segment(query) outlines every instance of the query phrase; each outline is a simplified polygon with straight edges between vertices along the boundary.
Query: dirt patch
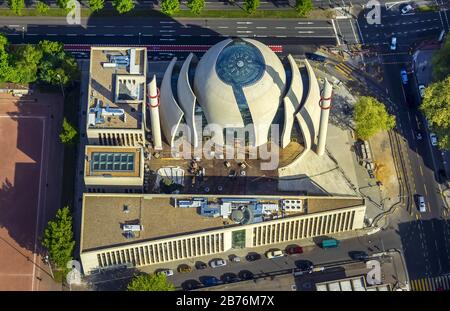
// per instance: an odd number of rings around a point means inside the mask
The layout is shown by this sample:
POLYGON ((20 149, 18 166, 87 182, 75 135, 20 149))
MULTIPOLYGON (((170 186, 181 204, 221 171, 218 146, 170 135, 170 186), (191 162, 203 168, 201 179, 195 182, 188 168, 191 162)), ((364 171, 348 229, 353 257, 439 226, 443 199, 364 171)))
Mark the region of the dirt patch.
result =
POLYGON ((383 183, 381 190, 384 198, 395 198, 399 196, 399 188, 398 179, 395 168, 389 137, 387 132, 380 132, 372 137, 370 140, 370 144, 372 151, 375 164, 375 174, 377 179, 383 183))

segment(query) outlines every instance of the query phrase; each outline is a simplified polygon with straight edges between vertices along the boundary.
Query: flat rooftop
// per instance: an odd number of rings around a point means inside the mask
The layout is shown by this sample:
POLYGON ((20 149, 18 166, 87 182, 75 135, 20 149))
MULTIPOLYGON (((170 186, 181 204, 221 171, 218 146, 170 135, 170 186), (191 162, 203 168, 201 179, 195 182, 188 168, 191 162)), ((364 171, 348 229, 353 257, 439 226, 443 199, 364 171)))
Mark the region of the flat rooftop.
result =
POLYGON ((143 109, 143 105, 145 101, 146 52, 145 48, 107 47, 92 47, 90 57, 90 75, 88 109, 88 115, 90 109, 102 109, 102 122, 92 122, 93 120, 88 118, 88 128, 127 128, 136 129, 141 128, 143 109), (114 64, 109 66, 104 64, 114 64), (117 62, 113 59, 119 59, 117 62))
POLYGON ((82 250, 86 250, 109 246, 117 246, 123 244, 160 238, 171 236, 188 232, 193 232, 215 228, 224 227, 224 219, 204 217, 197 213, 196 208, 176 208, 172 206, 170 197, 162 198, 145 199, 141 196, 98 196, 84 195, 83 218, 83 233, 82 250), (123 234, 121 225, 126 224, 139 224, 143 226, 143 229, 136 237, 127 239, 123 234), (128 213, 124 212, 124 206, 128 206, 128 213))
POLYGON ((87 145, 85 152, 85 176, 104 176, 106 175, 112 177, 139 177, 141 170, 142 148, 131 147, 107 146, 101 146, 87 145))
MULTIPOLYGON (((83 205, 83 233, 82 250, 85 251, 99 248, 117 246, 133 242, 138 242, 196 232, 222 228, 238 225, 232 221, 221 217, 213 218, 201 216, 195 208, 174 208, 173 195, 161 195, 144 199, 144 195, 137 195, 85 194, 83 205), (134 238, 127 238, 123 235, 122 224, 139 224, 144 227, 134 238)), ((326 211, 346 207, 363 205, 364 201, 358 198, 353 199, 325 198, 321 199, 292 196, 277 197, 273 196, 220 196, 224 197, 256 198, 262 201, 270 199, 302 199, 307 201, 308 211, 312 213, 310 204, 314 212, 326 211)), ((181 195, 176 197, 180 199, 191 197, 205 197, 212 201, 219 196, 203 195, 191 196, 181 195)))

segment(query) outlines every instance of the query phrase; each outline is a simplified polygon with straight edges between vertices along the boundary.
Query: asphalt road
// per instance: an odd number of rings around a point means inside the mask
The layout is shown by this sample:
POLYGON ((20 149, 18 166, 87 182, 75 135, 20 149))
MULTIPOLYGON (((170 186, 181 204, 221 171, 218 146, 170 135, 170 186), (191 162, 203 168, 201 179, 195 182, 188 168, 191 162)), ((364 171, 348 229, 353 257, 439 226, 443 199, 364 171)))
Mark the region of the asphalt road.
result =
POLYGON ((176 20, 168 18, 163 19, 159 18, 99 18, 83 19, 81 25, 68 25, 65 18, 23 18, 19 19, 6 17, 0 21, 0 30, 8 35, 12 42, 34 42, 44 38, 61 41, 65 43, 112 43, 157 44, 175 42, 179 44, 213 44, 225 37, 239 37, 256 38, 262 41, 268 41, 274 44, 328 44, 333 45, 337 42, 332 22, 328 20, 268 19, 184 19, 176 20))
POLYGON ((384 73, 384 82, 387 94, 391 100, 390 110, 396 114, 398 132, 402 137, 401 147, 402 155, 406 168, 405 173, 410 192, 408 211, 410 215, 409 219, 405 218, 399 228, 408 268, 411 278, 435 276, 450 272, 450 223, 440 191, 437 176, 438 163, 436 155, 439 151, 431 145, 428 131, 422 115, 417 111, 418 99, 417 85, 415 84, 413 74, 408 74, 408 84, 401 83, 400 70, 404 68, 409 71, 411 60, 409 54, 401 50, 391 53, 386 46, 382 57, 384 73), (425 196, 427 212, 419 213, 415 199, 417 194, 425 196), (416 138, 416 133, 420 130, 423 137, 421 141, 416 138))

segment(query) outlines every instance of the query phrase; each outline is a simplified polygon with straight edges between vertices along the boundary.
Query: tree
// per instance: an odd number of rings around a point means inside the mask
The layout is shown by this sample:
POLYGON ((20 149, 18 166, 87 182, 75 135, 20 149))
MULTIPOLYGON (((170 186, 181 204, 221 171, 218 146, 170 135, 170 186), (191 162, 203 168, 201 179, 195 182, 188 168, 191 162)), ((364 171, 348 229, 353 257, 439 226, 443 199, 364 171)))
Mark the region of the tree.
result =
POLYGON ((441 49, 436 52, 435 53, 432 59, 433 69, 433 78, 437 81, 445 79, 449 74, 450 76, 450 36, 447 36, 447 38, 444 44, 441 49))
POLYGON ((296 10, 299 16, 303 17, 307 17, 309 13, 313 10, 314 6, 313 8, 312 0, 296 0, 295 6, 295 10, 296 10))
POLYGON ((161 12, 168 15, 172 15, 176 13, 180 10, 180 4, 179 0, 162 0, 161 7, 161 12))
POLYGON ((425 94, 420 109, 424 114, 430 127, 437 135, 439 148, 450 150, 450 74, 446 79, 429 85, 425 90, 425 94))
POLYGON ((244 9, 248 14, 252 14, 256 11, 260 4, 260 1, 258 0, 245 0, 244 5, 244 9))
POLYGON ((364 140, 369 138, 378 132, 385 130, 389 130, 395 127, 395 117, 388 114, 384 105, 372 97, 366 97, 364 96, 359 98, 354 108, 354 118, 356 125, 355 129, 357 136, 364 140))
POLYGON ((15 14, 20 15, 21 15, 22 11, 22 10, 25 6, 25 4, 24 0, 8 0, 8 4, 10 8, 15 14))
POLYGON ((49 10, 49 6, 45 3, 41 1, 38 1, 36 5, 36 9, 39 14, 44 14, 49 10))
POLYGON ((14 52, 12 56, 12 65, 13 69, 10 73, 9 78, 10 81, 16 83, 28 83, 35 82, 37 78, 38 65, 42 57, 42 51, 34 45, 29 44, 23 45, 17 47, 14 52))
POLYGON ((161 273, 156 273, 148 275, 149 274, 143 274, 134 276, 130 283, 128 285, 128 291, 173 291, 176 289, 172 283, 167 282, 167 278, 165 274, 161 273))
POLYGON ((75 243, 73 235, 73 230, 72 217, 69 209, 67 206, 58 210, 54 219, 48 222, 47 228, 45 229, 42 244, 48 250, 50 259, 58 268, 66 269, 66 263, 72 259, 75 243))
POLYGON ((203 0, 188 0, 187 7, 195 14, 200 14, 204 7, 205 3, 205 1, 203 0))
POLYGON ((88 4, 91 10, 94 12, 98 11, 104 8, 104 0, 89 0, 88 4))
POLYGON ((59 133, 60 141, 64 144, 70 145, 74 143, 77 135, 77 131, 76 128, 69 123, 66 118, 64 118, 60 135, 59 133))
POLYGON ((67 7, 70 0, 57 0, 57 3, 60 8, 64 9, 68 9, 68 7, 67 7))
POLYGON ((112 4, 115 9, 121 14, 123 14, 132 10, 134 7, 135 6, 132 0, 113 0, 112 4))
POLYGON ((0 82, 9 82, 9 79, 12 69, 10 65, 10 55, 8 52, 9 44, 7 39, 4 35, 0 33, 0 82))

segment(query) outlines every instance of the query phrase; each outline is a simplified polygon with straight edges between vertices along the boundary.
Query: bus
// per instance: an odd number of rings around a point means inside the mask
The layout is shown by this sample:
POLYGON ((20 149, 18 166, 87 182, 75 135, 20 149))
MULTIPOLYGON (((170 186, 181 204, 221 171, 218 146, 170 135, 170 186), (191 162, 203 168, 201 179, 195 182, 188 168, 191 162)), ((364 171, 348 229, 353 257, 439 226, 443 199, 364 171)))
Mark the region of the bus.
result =
POLYGON ((325 239, 327 240, 323 240, 321 244, 322 244, 322 248, 326 249, 329 248, 335 248, 339 246, 339 241, 335 239, 325 239))

